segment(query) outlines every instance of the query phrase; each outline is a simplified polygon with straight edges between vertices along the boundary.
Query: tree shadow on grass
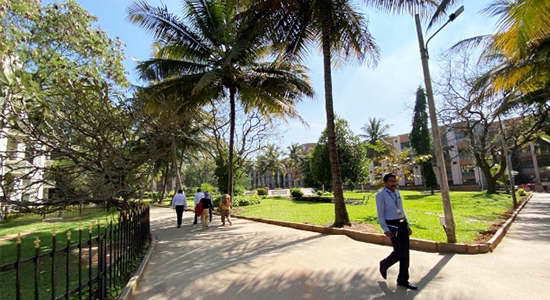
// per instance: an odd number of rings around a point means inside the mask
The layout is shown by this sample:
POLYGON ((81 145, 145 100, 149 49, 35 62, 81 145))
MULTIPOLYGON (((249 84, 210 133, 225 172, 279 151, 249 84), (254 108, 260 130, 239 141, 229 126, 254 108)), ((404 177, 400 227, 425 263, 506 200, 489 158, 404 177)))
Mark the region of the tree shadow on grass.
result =
POLYGON ((419 200, 423 199, 427 197, 431 197, 433 195, 407 195, 405 196, 401 196, 405 199, 403 200, 419 200))
POLYGON ((363 223, 367 223, 371 224, 373 223, 377 224, 378 223, 378 219, 377 216, 368 216, 364 218, 363 218, 361 222, 363 223))

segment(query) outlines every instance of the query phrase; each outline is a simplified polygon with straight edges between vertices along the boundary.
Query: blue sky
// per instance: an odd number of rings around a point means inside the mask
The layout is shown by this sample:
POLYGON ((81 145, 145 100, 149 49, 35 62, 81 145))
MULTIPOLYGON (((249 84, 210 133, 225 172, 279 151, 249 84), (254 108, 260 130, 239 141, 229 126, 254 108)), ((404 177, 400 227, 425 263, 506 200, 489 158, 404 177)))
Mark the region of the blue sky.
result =
MULTIPOLYGON (((423 78, 415 26, 413 17, 408 15, 388 15, 374 11, 367 13, 370 31, 375 38, 381 50, 381 58, 377 67, 373 68, 356 65, 346 65, 333 71, 333 86, 334 104, 336 113, 348 121, 353 131, 357 134, 370 117, 382 118, 391 125, 390 134, 396 135, 409 132, 411 128, 411 116, 417 87, 423 82, 423 78)), ((77 0, 83 7, 99 18, 99 24, 113 38, 118 35, 126 45, 125 50, 126 58, 125 65, 130 74, 130 82, 137 83, 137 76, 135 70, 136 62, 130 58, 144 60, 150 57, 152 38, 142 29, 126 20, 126 9, 134 1, 128 0, 77 0)), ((304 127, 299 121, 293 121, 280 127, 284 134, 279 143, 283 148, 294 142, 301 143, 316 142, 326 123, 324 104, 323 66, 321 56, 313 49, 311 57, 304 63, 311 69, 310 76, 317 95, 316 100, 306 100, 298 105, 298 111, 309 124, 309 128, 304 127)), ((439 70, 437 55, 455 43, 465 38, 494 32, 494 20, 478 12, 492 1, 467 0, 461 2, 465 7, 465 12, 436 36, 429 44, 431 73, 433 78, 437 77, 439 70)), ((176 12, 180 11, 181 0, 148 0, 151 5, 166 4, 170 10, 176 12)), ((433 34, 433 28, 427 35, 433 34)))

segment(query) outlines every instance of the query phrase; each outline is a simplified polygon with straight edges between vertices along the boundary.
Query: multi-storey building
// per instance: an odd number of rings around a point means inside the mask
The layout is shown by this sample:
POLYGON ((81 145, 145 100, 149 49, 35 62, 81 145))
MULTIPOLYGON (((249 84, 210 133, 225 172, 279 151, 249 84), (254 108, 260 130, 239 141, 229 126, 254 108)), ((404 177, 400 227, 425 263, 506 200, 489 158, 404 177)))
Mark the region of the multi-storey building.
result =
POLYGON ((43 184, 44 167, 50 162, 45 155, 36 155, 36 147, 26 142, 24 134, 16 131, 3 128, 0 137, 0 197, 5 200, 16 201, 34 201, 46 199, 48 195, 48 190, 53 187, 43 184))

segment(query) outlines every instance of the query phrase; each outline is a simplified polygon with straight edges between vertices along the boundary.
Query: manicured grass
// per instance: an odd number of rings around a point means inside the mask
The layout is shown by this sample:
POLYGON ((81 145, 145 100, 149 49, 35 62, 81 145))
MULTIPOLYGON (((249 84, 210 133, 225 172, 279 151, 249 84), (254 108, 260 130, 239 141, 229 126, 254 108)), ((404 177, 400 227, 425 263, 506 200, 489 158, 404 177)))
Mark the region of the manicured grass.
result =
POLYGON ((350 200, 364 200, 362 199, 366 196, 374 197, 376 194, 376 192, 366 193, 351 192, 347 191, 348 192, 344 192, 344 198, 350 200))
MULTIPOLYGON (((22 236, 22 259, 33 257, 35 253, 34 240, 38 237, 41 241, 40 251, 43 253, 52 249, 52 231, 55 227, 57 232, 56 239, 56 248, 59 249, 67 246, 67 230, 72 232, 71 244, 78 243, 79 226, 82 226, 82 240, 84 244, 89 238, 89 228, 92 224, 92 236, 97 236, 97 227, 96 222, 100 219, 102 230, 111 218, 115 218, 118 213, 114 212, 110 214, 101 211, 85 214, 81 217, 73 217, 69 219, 52 223, 42 222, 42 216, 27 216, 0 223, 1 232, 0 238, 11 234, 33 230, 32 232, 22 236)), ((40 265, 41 299, 50 299, 51 287, 51 275, 52 261, 50 257, 40 259, 40 265)), ((33 299, 34 272, 32 262, 21 267, 23 283, 23 299, 33 299)), ((8 299, 15 299, 15 270, 0 273, 1 278, 0 293, 8 299)), ((12 238, 0 243, 0 265, 14 262, 16 258, 16 238, 12 238)), ((65 291, 65 283, 66 253, 59 253, 56 257, 56 288, 58 294, 65 291)), ((70 275, 71 287, 78 285, 78 255, 70 255, 70 275)), ((83 281, 87 280, 87 263, 83 263, 83 281)))
MULTIPOLYGON (((498 194, 488 195, 484 192, 451 192, 451 198, 456 226, 457 241, 467 243, 474 242, 480 233, 486 230, 513 207, 510 194, 498 194)), ((321 225, 331 225, 334 221, 334 203, 320 203, 266 198, 260 204, 246 207, 239 214, 245 216, 321 225)), ((445 242, 446 236, 439 222, 439 216, 444 214, 440 194, 432 195, 417 191, 399 191, 404 199, 405 210, 413 231, 413 237, 417 238, 445 242)), ((371 195, 367 205, 346 205, 352 223, 366 223, 378 226, 375 198, 374 194, 363 194, 353 193, 352 196, 360 195, 360 199, 365 195, 371 195)))

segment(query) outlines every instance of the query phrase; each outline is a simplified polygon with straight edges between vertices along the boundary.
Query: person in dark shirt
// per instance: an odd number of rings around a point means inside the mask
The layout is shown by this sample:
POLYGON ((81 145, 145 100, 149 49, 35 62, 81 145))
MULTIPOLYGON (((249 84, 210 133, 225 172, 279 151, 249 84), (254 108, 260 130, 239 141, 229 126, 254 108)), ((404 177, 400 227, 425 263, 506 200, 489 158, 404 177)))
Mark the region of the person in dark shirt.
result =
POLYGON ((212 201, 210 198, 204 197, 200 200, 199 207, 199 211, 196 213, 200 214, 201 218, 201 222, 202 228, 203 230, 210 226, 208 226, 208 223, 209 211, 211 210, 213 206, 212 201))

